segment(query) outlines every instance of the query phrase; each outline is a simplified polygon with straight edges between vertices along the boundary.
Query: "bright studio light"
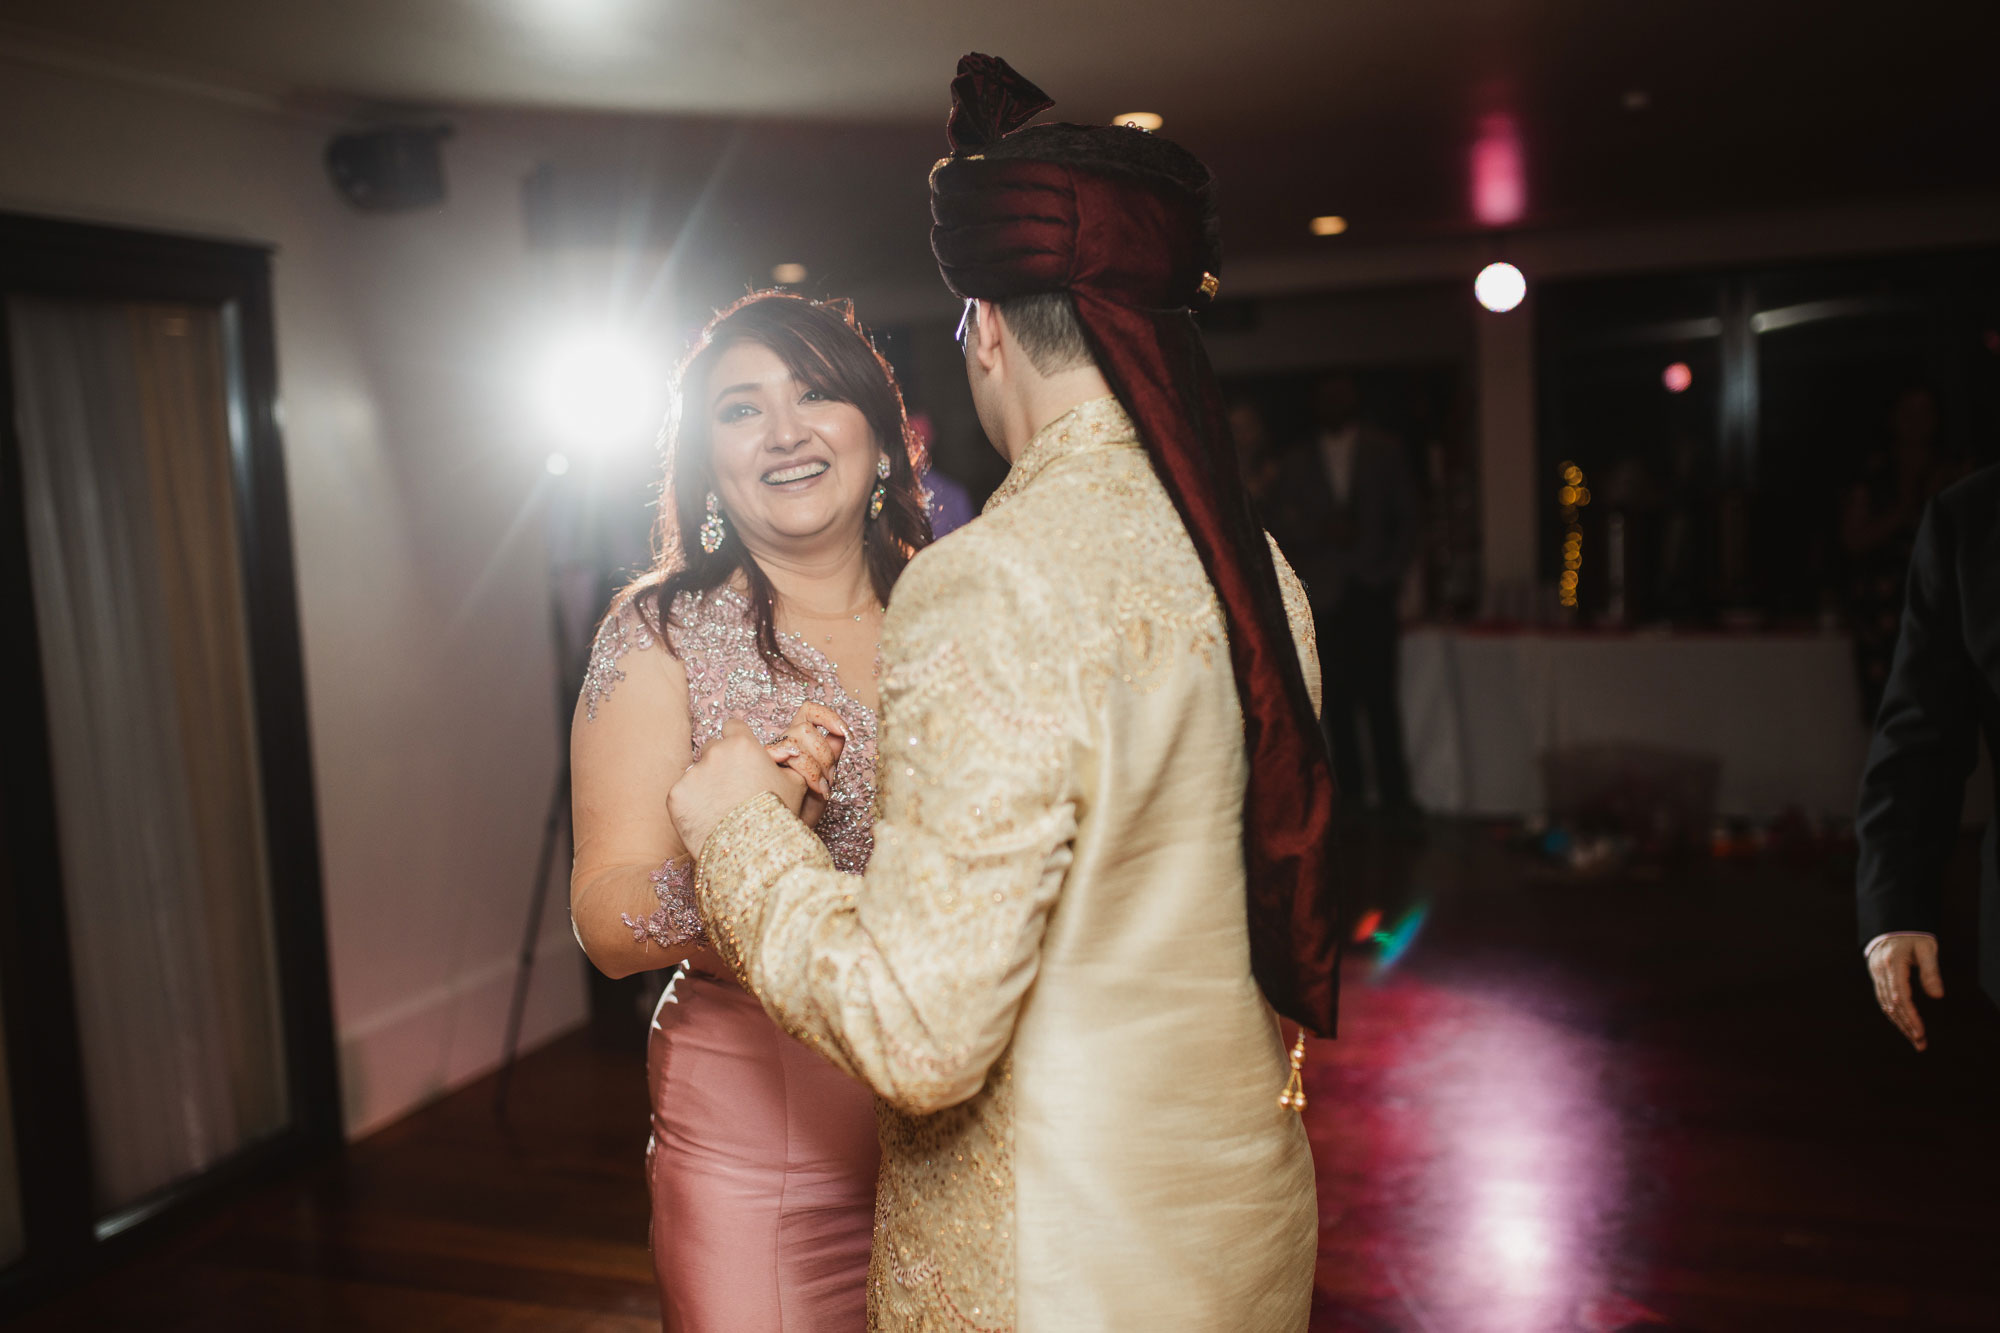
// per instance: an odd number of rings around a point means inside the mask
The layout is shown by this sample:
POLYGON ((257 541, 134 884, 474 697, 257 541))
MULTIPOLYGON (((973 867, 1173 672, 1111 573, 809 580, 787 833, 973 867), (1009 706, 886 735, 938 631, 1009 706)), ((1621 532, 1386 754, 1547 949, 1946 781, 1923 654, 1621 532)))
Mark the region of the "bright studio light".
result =
POLYGON ((547 472, 553 476, 561 476, 567 474, 570 468, 570 463, 567 455, 561 452, 553 452, 547 456, 545 465, 547 472))
POLYGON ((808 277, 808 269, 804 264, 795 262, 786 262, 775 265, 772 271, 773 281, 779 285, 794 286, 804 283, 808 277))
POLYGON ((1157 131, 1164 125, 1164 119, 1159 113, 1140 111, 1121 114, 1113 118, 1113 125, 1137 128, 1149 132, 1157 131))
POLYGON ((1497 262, 1488 265, 1477 275, 1474 285, 1474 295, 1483 308, 1496 313, 1508 312, 1519 306, 1525 297, 1527 286, 1525 277, 1517 267, 1508 262, 1497 262))
MULTIPOLYGON (((551 342, 533 386, 538 420, 564 459, 564 470, 580 455, 611 455, 641 448, 653 438, 665 413, 666 362, 646 342, 627 331, 599 328, 573 331, 551 342)), ((552 456, 549 471, 557 472, 552 456)))
POLYGON ((1312 218, 1310 225, 1312 235, 1325 237, 1343 234, 1348 228, 1348 222, 1345 217, 1337 215, 1325 215, 1312 218))

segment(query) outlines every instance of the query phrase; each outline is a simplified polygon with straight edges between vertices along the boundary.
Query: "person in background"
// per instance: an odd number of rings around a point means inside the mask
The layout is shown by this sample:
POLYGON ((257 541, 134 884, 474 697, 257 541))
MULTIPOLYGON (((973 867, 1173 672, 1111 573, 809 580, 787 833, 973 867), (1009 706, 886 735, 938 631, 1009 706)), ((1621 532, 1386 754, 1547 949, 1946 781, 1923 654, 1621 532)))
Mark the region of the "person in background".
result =
POLYGON ((936 437, 935 424, 928 413, 919 412, 911 415, 909 424, 913 446, 921 460, 920 471, 928 497, 927 504, 934 538, 940 538, 971 521, 975 513, 970 496, 964 487, 952 478, 936 469, 933 449, 936 437))
POLYGON ((1939 409, 1934 393, 1925 385, 1911 385, 1898 394, 1889 417, 1890 448, 1870 457, 1864 477, 1850 489, 1841 523, 1840 540, 1849 560, 1846 602, 1865 719, 1872 722, 1880 706, 1895 649, 1905 574, 1909 568, 1915 532, 1925 504, 1947 485, 1964 474, 1963 466, 1945 454, 1939 444, 1939 409))
POLYGON ((1238 398, 1229 406, 1229 423, 1241 463, 1245 486, 1253 503, 1268 526, 1272 509, 1278 498, 1279 465, 1263 415, 1255 403, 1247 398, 1238 398))
POLYGON ((1281 460, 1277 489, 1285 503, 1271 518, 1273 535, 1292 557, 1312 601, 1322 649, 1325 678, 1324 720, 1344 805, 1351 811, 1362 808, 1366 783, 1356 720, 1366 717, 1378 805, 1384 813, 1415 815, 1400 716, 1397 679, 1398 605, 1401 587, 1417 547, 1421 519, 1414 484, 1399 440, 1358 418, 1358 392, 1351 376, 1337 372, 1318 383, 1314 400, 1316 434, 1281 460))
MULTIPOLYGON (((1856 823, 1859 857, 1857 887, 1860 934, 1878 1002, 1887 1018, 1921 1051, 1929 1044, 1909 980, 1914 969, 1932 999, 1944 996, 1937 937, 1942 915, 1943 872, 1959 838, 1966 780, 1975 765, 1982 730, 1990 753, 2000 753, 2000 467, 1989 467, 1941 493, 1928 507, 1915 536, 1902 623, 1865 772, 1856 823)), ((1981 984, 1987 995, 2000 1003, 2000 794, 1985 839, 1981 885, 1981 984)))

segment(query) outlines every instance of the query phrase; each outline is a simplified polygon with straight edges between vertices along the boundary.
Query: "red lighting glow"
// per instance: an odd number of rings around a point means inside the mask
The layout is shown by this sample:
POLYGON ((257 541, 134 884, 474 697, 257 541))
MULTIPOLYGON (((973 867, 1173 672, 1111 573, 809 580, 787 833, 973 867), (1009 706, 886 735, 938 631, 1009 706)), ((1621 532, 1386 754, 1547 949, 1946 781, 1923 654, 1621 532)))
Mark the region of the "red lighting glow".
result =
POLYGON ((1360 944, 1369 940, 1381 926, 1382 914, 1379 910, 1369 910, 1358 922, 1352 937, 1353 943, 1360 944))
POLYGON ((1516 121, 1510 113, 1499 112, 1481 118, 1478 136, 1471 149, 1471 186, 1473 213, 1485 225, 1502 226, 1518 222, 1526 210, 1526 190, 1522 148, 1516 121))
POLYGON ((1692 382, 1692 373, 1689 366, 1682 362, 1676 362, 1667 366, 1662 373, 1662 383, 1670 393, 1679 394, 1688 389, 1692 382))

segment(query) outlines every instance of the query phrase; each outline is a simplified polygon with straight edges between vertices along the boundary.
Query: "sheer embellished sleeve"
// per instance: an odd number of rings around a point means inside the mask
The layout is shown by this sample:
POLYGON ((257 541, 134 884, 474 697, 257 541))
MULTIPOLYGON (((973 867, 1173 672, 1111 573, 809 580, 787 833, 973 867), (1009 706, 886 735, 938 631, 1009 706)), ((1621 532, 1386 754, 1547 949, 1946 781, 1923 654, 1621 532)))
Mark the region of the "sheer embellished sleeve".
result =
POLYGON ((629 600, 608 613, 596 636, 571 731, 575 857, 571 878, 571 913, 577 938, 597 968, 615 977, 680 962, 703 944, 690 895, 687 853, 666 812, 666 796, 685 772, 694 751, 686 671, 629 600))
POLYGON ((581 693, 581 705, 587 721, 595 721, 600 707, 617 685, 628 678, 620 663, 631 651, 651 649, 655 643, 654 633, 629 598, 617 606, 604 618, 594 639, 581 693))
POLYGON ((773 795, 746 802, 717 825, 701 849, 697 893, 716 948, 785 1030, 827 1056, 902 1111, 921 1114, 962 1102, 978 1091, 1010 1038, 1018 1008, 1037 972, 1044 928, 1070 862, 1074 830, 1071 736, 1081 711, 1055 645, 1050 596, 972 528, 919 557, 901 579, 884 628, 884 675, 874 852, 863 877, 839 874, 826 849, 773 795))

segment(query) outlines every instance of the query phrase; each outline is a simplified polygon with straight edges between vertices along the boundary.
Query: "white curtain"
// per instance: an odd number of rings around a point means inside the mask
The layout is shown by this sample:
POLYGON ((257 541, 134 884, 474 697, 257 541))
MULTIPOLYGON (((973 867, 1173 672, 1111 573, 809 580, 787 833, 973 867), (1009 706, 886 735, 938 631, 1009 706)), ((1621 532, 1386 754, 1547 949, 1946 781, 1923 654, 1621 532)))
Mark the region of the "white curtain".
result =
POLYGON ((199 1171, 286 1124, 288 1114, 231 489, 224 344, 217 310, 15 298, 7 306, 36 612, 48 709, 65 901, 80 1028, 100 1229, 156 1189, 199 1171))

